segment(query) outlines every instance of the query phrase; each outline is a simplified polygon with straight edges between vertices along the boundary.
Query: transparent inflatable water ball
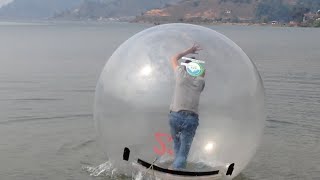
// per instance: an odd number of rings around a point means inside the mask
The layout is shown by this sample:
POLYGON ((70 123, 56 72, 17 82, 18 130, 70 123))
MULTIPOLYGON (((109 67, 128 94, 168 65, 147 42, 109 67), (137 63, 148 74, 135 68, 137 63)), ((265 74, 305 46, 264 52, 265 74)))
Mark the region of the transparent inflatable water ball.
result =
POLYGON ((174 159, 173 141, 171 134, 168 116, 175 90, 176 82, 176 74, 171 62, 173 56, 197 44, 202 49, 196 54, 187 55, 180 59, 178 65, 183 67, 187 72, 186 76, 196 78, 204 76, 205 85, 200 97, 198 108, 199 122, 188 157, 186 171, 202 171, 203 169, 193 165, 202 164, 206 167, 212 167, 235 162, 232 178, 243 170, 255 153, 261 137, 265 121, 264 106, 264 88, 259 74, 253 63, 240 47, 223 35, 213 30, 201 26, 185 24, 166 24, 147 29, 135 35, 120 45, 107 62, 102 72, 96 87, 94 116, 101 146, 107 157, 120 165, 124 162, 123 157, 124 147, 130 148, 133 159, 140 159, 152 163, 156 158, 159 166, 166 169, 174 159), (186 59, 192 59, 192 65, 184 64, 186 59))

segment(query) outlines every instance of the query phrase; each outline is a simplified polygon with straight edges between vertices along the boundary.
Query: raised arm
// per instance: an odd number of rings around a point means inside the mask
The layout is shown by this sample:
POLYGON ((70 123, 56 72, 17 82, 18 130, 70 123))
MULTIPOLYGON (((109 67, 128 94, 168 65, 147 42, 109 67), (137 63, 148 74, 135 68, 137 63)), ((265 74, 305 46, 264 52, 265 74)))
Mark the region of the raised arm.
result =
POLYGON ((190 54, 197 54, 197 52, 201 50, 200 46, 195 44, 196 45, 194 45, 190 48, 186 49, 186 50, 175 55, 171 58, 171 64, 174 71, 178 66, 178 60, 182 58, 182 57, 187 55, 190 54))

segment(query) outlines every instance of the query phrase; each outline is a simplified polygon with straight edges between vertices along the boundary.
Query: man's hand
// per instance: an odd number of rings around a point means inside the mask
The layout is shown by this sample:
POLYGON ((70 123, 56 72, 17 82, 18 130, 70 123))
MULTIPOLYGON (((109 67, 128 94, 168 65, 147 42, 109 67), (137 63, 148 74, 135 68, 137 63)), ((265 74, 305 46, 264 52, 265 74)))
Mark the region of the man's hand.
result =
POLYGON ((198 51, 202 50, 199 45, 195 44, 190 48, 189 48, 186 50, 177 54, 171 58, 171 64, 173 69, 175 70, 178 66, 178 60, 182 58, 182 57, 187 55, 190 54, 198 54, 198 51))
POLYGON ((201 50, 202 50, 199 45, 195 44, 193 46, 185 51, 187 52, 185 53, 192 54, 199 54, 197 52, 201 50))

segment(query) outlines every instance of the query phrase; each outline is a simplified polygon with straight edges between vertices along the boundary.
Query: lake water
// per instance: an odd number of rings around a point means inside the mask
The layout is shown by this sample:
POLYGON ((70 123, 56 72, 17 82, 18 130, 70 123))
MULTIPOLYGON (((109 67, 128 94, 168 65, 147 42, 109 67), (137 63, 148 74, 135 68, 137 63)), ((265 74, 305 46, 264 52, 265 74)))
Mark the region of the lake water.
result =
MULTIPOLYGON (((0 180, 46 179, 51 180, 62 179, 71 180, 106 179, 102 177, 92 177, 82 168, 86 166, 95 166, 104 162, 103 155, 96 146, 94 124, 92 115, 93 109, 94 89, 100 73, 108 58, 117 47, 130 36, 150 26, 149 25, 118 23, 103 24, 65 23, 34 24, 0 23, 0 180)), ((210 26, 233 40, 250 56, 260 72, 266 89, 267 119, 265 131, 259 148, 255 156, 245 170, 240 174, 239 179, 320 179, 320 29, 301 28, 252 27, 230 26, 210 26)))

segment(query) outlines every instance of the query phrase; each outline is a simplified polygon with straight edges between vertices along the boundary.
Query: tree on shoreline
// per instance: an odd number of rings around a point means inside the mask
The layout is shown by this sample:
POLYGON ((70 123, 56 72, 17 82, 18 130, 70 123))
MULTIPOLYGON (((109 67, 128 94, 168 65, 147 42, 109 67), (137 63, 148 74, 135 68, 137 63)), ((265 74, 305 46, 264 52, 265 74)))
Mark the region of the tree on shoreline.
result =
POLYGON ((261 22, 276 21, 285 22, 294 21, 299 23, 303 22, 304 15, 307 13, 311 12, 315 13, 316 11, 320 9, 320 0, 298 0, 296 4, 293 5, 285 4, 283 0, 264 0, 259 3, 256 10, 256 19, 260 21, 261 22))
POLYGON ((264 0, 258 4, 256 11, 256 18, 260 20, 269 21, 277 21, 286 22, 290 21, 291 17, 290 16, 290 9, 287 5, 283 3, 283 0, 264 0))

